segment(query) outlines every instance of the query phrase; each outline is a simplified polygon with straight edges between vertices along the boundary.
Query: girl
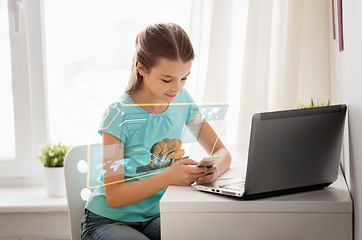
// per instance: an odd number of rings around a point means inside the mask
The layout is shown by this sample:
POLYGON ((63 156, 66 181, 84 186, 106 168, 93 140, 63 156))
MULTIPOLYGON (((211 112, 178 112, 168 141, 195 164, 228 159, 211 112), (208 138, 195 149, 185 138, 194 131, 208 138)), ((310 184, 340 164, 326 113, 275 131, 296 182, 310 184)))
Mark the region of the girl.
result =
POLYGON ((110 105, 102 122, 99 131, 103 138, 103 163, 101 180, 104 185, 95 189, 88 200, 81 225, 81 233, 82 239, 160 239, 159 201, 169 185, 179 185, 186 186, 195 182, 199 183, 212 182, 229 168, 231 162, 231 158, 229 153, 209 124, 201 119, 201 115, 192 99, 184 87, 191 68, 194 57, 193 47, 187 35, 182 28, 175 24, 157 24, 149 26, 136 37, 136 49, 129 84, 125 93, 119 101, 110 105), (181 147, 182 142, 181 137, 185 124, 191 129, 198 141, 208 154, 218 155, 222 157, 212 168, 194 167, 198 162, 191 159, 182 159, 184 151, 181 147))

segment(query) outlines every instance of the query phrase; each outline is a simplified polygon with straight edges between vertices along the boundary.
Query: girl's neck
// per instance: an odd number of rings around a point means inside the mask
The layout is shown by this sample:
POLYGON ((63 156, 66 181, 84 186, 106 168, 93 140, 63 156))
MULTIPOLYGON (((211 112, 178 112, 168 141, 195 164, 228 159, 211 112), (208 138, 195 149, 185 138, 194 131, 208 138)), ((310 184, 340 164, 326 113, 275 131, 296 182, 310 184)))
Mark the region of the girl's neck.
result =
POLYGON ((166 111, 170 103, 166 103, 148 96, 149 95, 144 93, 139 89, 129 95, 135 103, 141 108, 147 112, 153 114, 158 114, 162 113, 166 111))

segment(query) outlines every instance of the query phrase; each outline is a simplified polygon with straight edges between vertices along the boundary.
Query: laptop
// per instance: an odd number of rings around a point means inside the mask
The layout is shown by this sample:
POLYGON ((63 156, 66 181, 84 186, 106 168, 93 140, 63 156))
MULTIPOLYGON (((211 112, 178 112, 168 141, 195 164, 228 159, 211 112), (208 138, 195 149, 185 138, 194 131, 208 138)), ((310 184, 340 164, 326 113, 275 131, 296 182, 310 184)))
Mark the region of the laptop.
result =
POLYGON ((313 190, 322 189, 330 185, 337 179, 339 167, 342 143, 346 114, 347 106, 343 104, 323 107, 259 113, 253 115, 251 129, 247 163, 246 174, 237 179, 219 180, 206 184, 194 184, 193 188, 197 190, 249 199, 254 199, 313 190))

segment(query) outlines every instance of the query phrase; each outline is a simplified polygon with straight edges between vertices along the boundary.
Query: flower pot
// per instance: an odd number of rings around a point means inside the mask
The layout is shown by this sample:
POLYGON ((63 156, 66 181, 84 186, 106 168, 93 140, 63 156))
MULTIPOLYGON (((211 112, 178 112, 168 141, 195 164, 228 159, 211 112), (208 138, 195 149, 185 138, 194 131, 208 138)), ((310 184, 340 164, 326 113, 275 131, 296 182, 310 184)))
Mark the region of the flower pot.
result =
POLYGON ((45 173, 45 182, 46 192, 49 197, 66 197, 65 178, 64 171, 64 167, 44 167, 45 173))

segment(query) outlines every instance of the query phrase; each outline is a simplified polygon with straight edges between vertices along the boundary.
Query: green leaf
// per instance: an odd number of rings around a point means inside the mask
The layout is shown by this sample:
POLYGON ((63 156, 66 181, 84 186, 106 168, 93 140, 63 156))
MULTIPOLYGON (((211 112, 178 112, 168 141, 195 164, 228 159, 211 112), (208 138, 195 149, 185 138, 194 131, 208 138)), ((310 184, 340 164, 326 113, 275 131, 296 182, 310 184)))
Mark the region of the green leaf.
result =
MULTIPOLYGON (((319 100, 318 98, 316 103, 315 100, 314 102, 313 97, 312 97, 309 105, 306 105, 298 101, 297 102, 297 109, 301 109, 308 108, 316 107, 329 106, 330 101, 328 101, 327 105, 324 99, 323 101, 323 97, 322 99, 320 103, 319 104, 319 100)), ((294 109, 293 106, 292 108, 294 109)))
POLYGON ((72 147, 73 146, 67 146, 60 143, 56 144, 52 143, 48 143, 43 146, 41 150, 41 154, 39 157, 40 162, 45 166, 43 167, 64 167, 64 159, 67 153, 72 147))

